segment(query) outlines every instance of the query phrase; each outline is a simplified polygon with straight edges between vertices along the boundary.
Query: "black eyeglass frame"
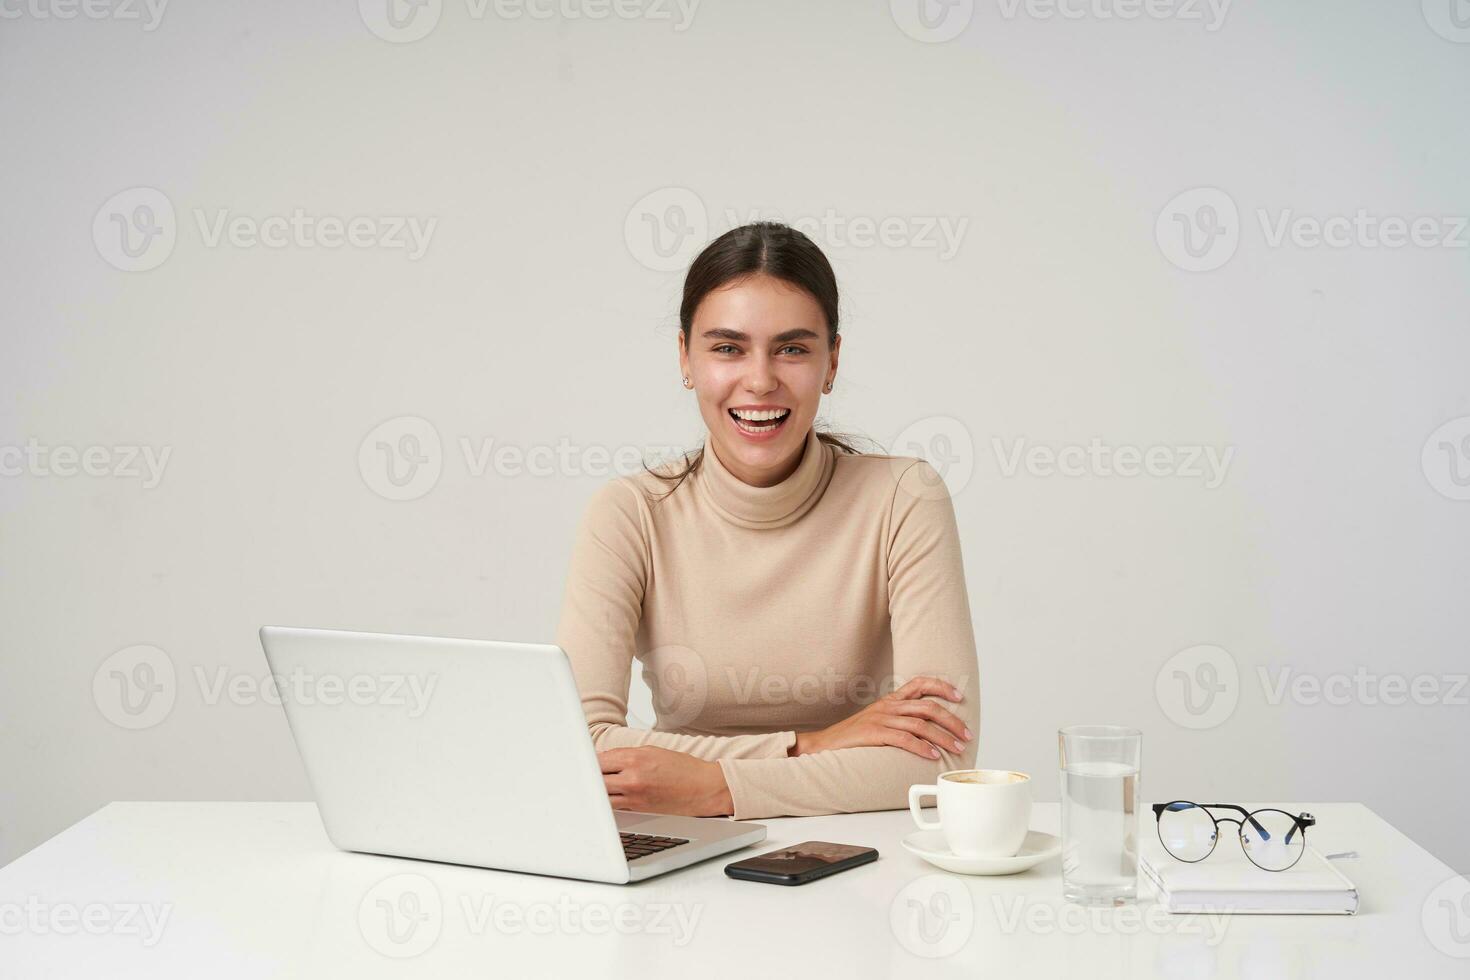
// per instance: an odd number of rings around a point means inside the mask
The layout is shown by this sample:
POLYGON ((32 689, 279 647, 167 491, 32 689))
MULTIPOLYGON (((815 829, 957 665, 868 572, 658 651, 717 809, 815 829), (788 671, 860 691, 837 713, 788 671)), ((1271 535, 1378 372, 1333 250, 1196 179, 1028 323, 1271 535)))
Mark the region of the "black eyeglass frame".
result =
POLYGON ((1305 851, 1307 828, 1315 825, 1316 819, 1310 812, 1294 815, 1277 808, 1262 808, 1250 812, 1237 805, 1221 803, 1202 804, 1191 801, 1178 800, 1151 805, 1156 818, 1156 833, 1162 846, 1171 857, 1184 863, 1199 863, 1212 855, 1219 839, 1219 824, 1235 822, 1242 850, 1251 863, 1262 870, 1276 872, 1288 870, 1298 862, 1305 851), (1287 845, 1299 829, 1302 836, 1302 847, 1291 864, 1281 868, 1269 868, 1256 862, 1252 856, 1244 838, 1244 827, 1247 820, 1260 835, 1262 840, 1269 840, 1271 835, 1255 818, 1255 814, 1278 813, 1293 820, 1293 826, 1282 842, 1287 845), (1193 860, 1180 857, 1173 852, 1163 837, 1161 823, 1163 813, 1167 811, 1177 812, 1186 808, 1196 808, 1202 810, 1213 820, 1214 828, 1210 849, 1206 854, 1193 860), (1241 817, 1216 817, 1211 808, 1237 812, 1241 817))

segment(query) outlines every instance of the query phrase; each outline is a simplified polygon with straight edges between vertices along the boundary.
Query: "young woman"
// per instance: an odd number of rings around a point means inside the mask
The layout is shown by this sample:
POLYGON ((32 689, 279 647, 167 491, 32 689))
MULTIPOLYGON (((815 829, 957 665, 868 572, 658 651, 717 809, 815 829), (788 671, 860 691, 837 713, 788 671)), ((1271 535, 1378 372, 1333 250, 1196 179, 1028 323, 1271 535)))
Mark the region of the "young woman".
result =
POLYGON ((831 391, 839 360, 838 291, 830 263, 808 237, 784 225, 757 222, 720 235, 695 259, 685 279, 678 346, 684 386, 695 394, 708 434, 702 449, 677 463, 608 482, 595 493, 577 533, 556 639, 570 659, 611 802, 615 808, 698 816, 731 815, 737 819, 905 808, 910 784, 933 783, 938 772, 974 766, 979 718, 977 657, 953 507, 939 475, 922 459, 859 452, 813 427, 822 395, 831 391), (628 728, 626 712, 632 659, 643 662, 658 713, 654 731, 628 728))

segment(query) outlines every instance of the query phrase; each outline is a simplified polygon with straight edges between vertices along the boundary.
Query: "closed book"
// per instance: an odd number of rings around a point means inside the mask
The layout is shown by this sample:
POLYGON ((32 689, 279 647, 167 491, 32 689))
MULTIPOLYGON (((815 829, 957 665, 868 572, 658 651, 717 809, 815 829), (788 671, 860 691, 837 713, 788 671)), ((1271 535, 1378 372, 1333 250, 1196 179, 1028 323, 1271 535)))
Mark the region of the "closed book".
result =
POLYGON ((1213 854, 1198 863, 1184 863, 1167 854, 1156 835, 1144 835, 1139 858, 1140 873, 1149 881, 1165 911, 1183 913, 1308 914, 1354 914, 1359 906, 1356 886, 1336 867, 1309 844, 1295 866, 1283 871, 1266 871, 1249 862, 1235 838, 1222 834, 1213 854))

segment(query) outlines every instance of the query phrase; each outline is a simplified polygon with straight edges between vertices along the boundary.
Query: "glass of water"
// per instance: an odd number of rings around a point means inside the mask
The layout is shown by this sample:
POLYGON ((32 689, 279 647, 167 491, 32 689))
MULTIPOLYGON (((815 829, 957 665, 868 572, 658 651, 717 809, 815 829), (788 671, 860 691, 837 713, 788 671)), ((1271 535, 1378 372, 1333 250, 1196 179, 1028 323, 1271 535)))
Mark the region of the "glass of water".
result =
POLYGON ((1141 732, 1137 729, 1113 726, 1075 726, 1059 730, 1063 889, 1066 900, 1088 906, 1119 906, 1136 900, 1140 793, 1141 732))

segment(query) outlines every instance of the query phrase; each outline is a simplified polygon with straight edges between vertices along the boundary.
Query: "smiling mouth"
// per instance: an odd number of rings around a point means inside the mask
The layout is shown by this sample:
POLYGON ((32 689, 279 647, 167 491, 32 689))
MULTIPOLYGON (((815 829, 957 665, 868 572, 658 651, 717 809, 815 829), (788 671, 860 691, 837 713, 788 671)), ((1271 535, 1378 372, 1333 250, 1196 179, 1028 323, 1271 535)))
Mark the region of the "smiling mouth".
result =
POLYGON ((790 419, 791 409, 784 409, 752 412, 732 409, 727 411, 735 425, 743 431, 752 434, 769 434, 782 427, 790 419))

